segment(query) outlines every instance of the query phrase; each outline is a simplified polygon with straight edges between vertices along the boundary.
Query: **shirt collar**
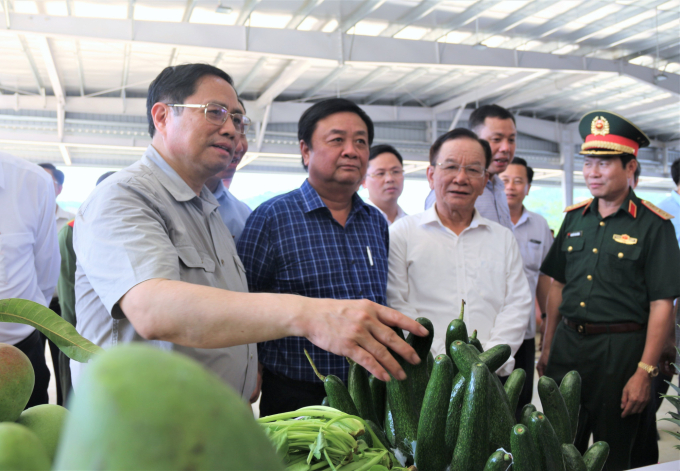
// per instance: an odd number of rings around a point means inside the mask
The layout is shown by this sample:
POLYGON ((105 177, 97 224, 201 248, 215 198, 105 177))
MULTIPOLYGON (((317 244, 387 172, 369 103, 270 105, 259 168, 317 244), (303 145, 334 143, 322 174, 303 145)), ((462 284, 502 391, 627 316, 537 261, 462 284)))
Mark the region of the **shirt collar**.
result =
POLYGON ((218 200, 223 196, 225 196, 227 191, 223 184, 224 183, 220 180, 214 192, 212 192, 213 196, 218 200))
MULTIPOLYGON (((420 221, 420 225, 425 225, 427 224, 436 223, 445 228, 436 210, 436 202, 432 206, 423 213, 423 216, 420 221)), ((472 220, 470 224, 466 230, 476 228, 480 226, 487 226, 489 221, 481 216, 478 210, 475 208, 472 220)))
MULTIPOLYGON (((369 198, 370 199, 364 200, 363 200, 365 204, 372 206, 379 210, 385 217, 387 217, 383 210, 381 209, 369 198)), ((398 205, 397 214, 395 221, 400 218, 406 215, 406 214, 402 208, 398 205)))
MULTIPOLYGON (((675 190, 674 189, 671 193, 671 196, 674 201, 680 206, 680 194, 675 190)), ((0 182, 0 187, 2 183, 3 182, 0 182)), ((0 177, 1 179, 1 174, 0 177)))
POLYGON ((523 224, 528 221, 531 217, 530 212, 523 205, 522 209, 522 213, 518 221, 513 227, 517 227, 523 224))
MULTIPOLYGON (((641 200, 637 197, 632 188, 629 188, 629 192, 628 194, 615 214, 622 212, 628 215, 634 219, 636 218, 641 204, 641 200)), ((599 198, 594 198, 590 204, 585 207, 582 214, 584 214, 588 211, 590 211, 597 215, 598 214, 598 206, 599 198)))
MULTIPOLYGON (((149 167, 162 185, 172 196, 177 202, 186 202, 198 197, 189 186, 163 158, 153 146, 149 145, 142 158, 142 162, 149 167)), ((220 205, 212 194, 204 185, 199 198, 216 207, 220 205)))
MULTIPOLYGON (((300 189, 305 214, 306 213, 322 208, 327 208, 315 189, 311 185, 307 178, 301 186, 300 189)), ((368 206, 356 192, 352 195, 352 207, 350 211, 350 217, 355 213, 363 209, 367 210, 368 206)))

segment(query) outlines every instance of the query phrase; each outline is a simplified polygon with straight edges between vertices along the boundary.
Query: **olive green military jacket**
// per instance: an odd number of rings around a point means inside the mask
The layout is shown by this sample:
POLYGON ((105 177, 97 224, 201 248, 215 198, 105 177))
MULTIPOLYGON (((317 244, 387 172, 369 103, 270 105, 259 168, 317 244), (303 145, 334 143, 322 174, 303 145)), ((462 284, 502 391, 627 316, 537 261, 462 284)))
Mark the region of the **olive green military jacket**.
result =
POLYGON ((74 290, 75 284, 76 256, 73 246, 73 222, 71 221, 63 226, 58 235, 58 239, 61 258, 61 265, 57 288, 62 317, 74 326, 76 325, 75 306, 75 294, 74 290))
POLYGON ((586 323, 610 323, 633 322, 643 324, 647 323, 651 301, 672 298, 680 296, 680 252, 669 215, 648 202, 639 199, 632 189, 617 212, 603 219, 598 212, 598 198, 592 199, 565 209, 567 213, 553 245, 541 267, 541 272, 564 284, 560 314, 571 320, 586 323))

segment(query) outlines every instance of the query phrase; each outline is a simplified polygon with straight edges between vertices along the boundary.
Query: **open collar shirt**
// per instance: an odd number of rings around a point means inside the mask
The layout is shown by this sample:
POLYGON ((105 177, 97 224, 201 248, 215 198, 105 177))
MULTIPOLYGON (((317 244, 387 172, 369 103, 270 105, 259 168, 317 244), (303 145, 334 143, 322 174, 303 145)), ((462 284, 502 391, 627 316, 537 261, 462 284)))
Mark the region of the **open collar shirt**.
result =
MULTIPOLYGON (((336 221, 314 188, 306 179, 300 188, 262 203, 250 216, 238 244, 238 252, 245 266, 251 292, 289 293, 316 298, 351 299, 367 299, 385 306, 387 275, 389 235, 385 220, 378 210, 367 204, 355 193, 352 198, 352 208, 344 227, 336 221)), ((271 371, 295 380, 314 382, 318 380, 304 354, 306 347, 322 375, 334 374, 346 382, 349 365, 345 358, 322 350, 303 337, 287 337, 282 339, 260 343, 258 349, 261 363, 271 371)))
MULTIPOLYGON (((153 147, 149 146, 142 159, 100 183, 79 209, 74 226, 73 243, 77 260, 75 285, 77 326, 79 333, 101 347, 108 348, 119 344, 143 340, 117 304, 121 297, 138 284, 151 279, 168 279, 239 292, 248 292, 244 268, 238 257, 233 239, 218 213, 218 203, 205 185, 198 197, 153 147)), ((247 400, 255 388, 257 375, 257 357, 255 344, 215 349, 203 349, 180 346, 166 341, 147 341, 158 348, 180 352, 193 358, 218 375, 247 400)), ((83 364, 70 361, 75 387, 83 364)))
MULTIPOLYGON (((433 355, 445 353, 445 336, 448 325, 454 318, 458 318, 462 299, 466 302, 464 318, 469 334, 477 329, 478 337, 485 349, 501 344, 509 344, 514 355, 523 341, 532 300, 517 241, 507 228, 483 218, 476 209, 471 224, 458 235, 443 225, 436 211, 436 205, 424 212, 401 219, 390 226, 390 247, 387 295, 389 306, 412 318, 425 317, 432 321, 434 328, 433 355)), ((514 360, 513 355, 497 372, 504 376, 512 372, 514 360)))
POLYGON ((252 211, 246 204, 236 198, 224 185, 221 180, 213 194, 219 204, 218 209, 220 216, 232 235, 235 243, 237 243, 244 228, 247 219, 252 211))
MULTIPOLYGON (((48 307, 56 286, 59 273, 60 259, 55 220, 55 198, 53 182, 48 173, 36 165, 14 156, 0 152, 0 299, 17 298, 29 300, 48 307)), ((30 335, 34 330, 32 326, 10 323, 0 323, 0 342, 15 345, 30 335)))
POLYGON ((525 335, 525 339, 534 339, 536 332, 536 323, 535 308, 536 290, 540 273, 540 267, 542 262, 545 258, 553 242, 553 238, 546 220, 542 216, 523 207, 523 211, 518 222, 514 226, 514 234, 517 240, 520 252, 522 256, 524 269, 529 284, 532 300, 527 329, 525 335))
MULTIPOLYGON (((392 225, 394 223, 390 222, 388 218, 386 213, 381 209, 373 202, 369 199, 365 199, 365 203, 370 205, 378 209, 385 219, 388 225, 388 227, 392 225)), ((396 217, 394 222, 404 217, 408 215, 407 214, 399 205, 396 217)))

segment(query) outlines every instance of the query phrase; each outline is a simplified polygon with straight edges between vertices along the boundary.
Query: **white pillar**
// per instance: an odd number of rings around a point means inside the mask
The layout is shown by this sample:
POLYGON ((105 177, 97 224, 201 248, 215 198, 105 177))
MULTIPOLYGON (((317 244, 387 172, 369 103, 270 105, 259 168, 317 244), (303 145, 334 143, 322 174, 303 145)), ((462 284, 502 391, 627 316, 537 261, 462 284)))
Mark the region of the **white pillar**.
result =
POLYGON ((573 204, 574 170, 574 145, 569 132, 563 132, 562 139, 560 143, 560 149, 561 163, 563 172, 562 177, 563 203, 565 207, 569 206, 573 204))

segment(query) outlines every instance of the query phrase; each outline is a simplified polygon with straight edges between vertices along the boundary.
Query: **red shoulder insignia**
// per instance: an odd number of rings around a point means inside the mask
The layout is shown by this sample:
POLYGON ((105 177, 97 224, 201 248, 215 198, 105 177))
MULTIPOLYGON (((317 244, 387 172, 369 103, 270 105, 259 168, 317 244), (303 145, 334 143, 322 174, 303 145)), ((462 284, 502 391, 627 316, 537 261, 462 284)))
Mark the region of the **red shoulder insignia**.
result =
POLYGON ((655 214, 665 220, 669 220, 673 218, 674 216, 660 209, 650 202, 645 200, 641 200, 642 204, 655 214))
POLYGON ((630 213, 633 218, 636 218, 637 212, 637 205, 631 200, 629 200, 628 212, 630 213))
POLYGON ((75 221, 74 219, 70 221, 66 224, 72 228, 74 227, 74 223, 75 221))
POLYGON ((593 200, 594 199, 590 198, 579 203, 574 204, 565 208, 564 212, 569 212, 579 208, 581 208, 585 206, 587 208, 593 200))

